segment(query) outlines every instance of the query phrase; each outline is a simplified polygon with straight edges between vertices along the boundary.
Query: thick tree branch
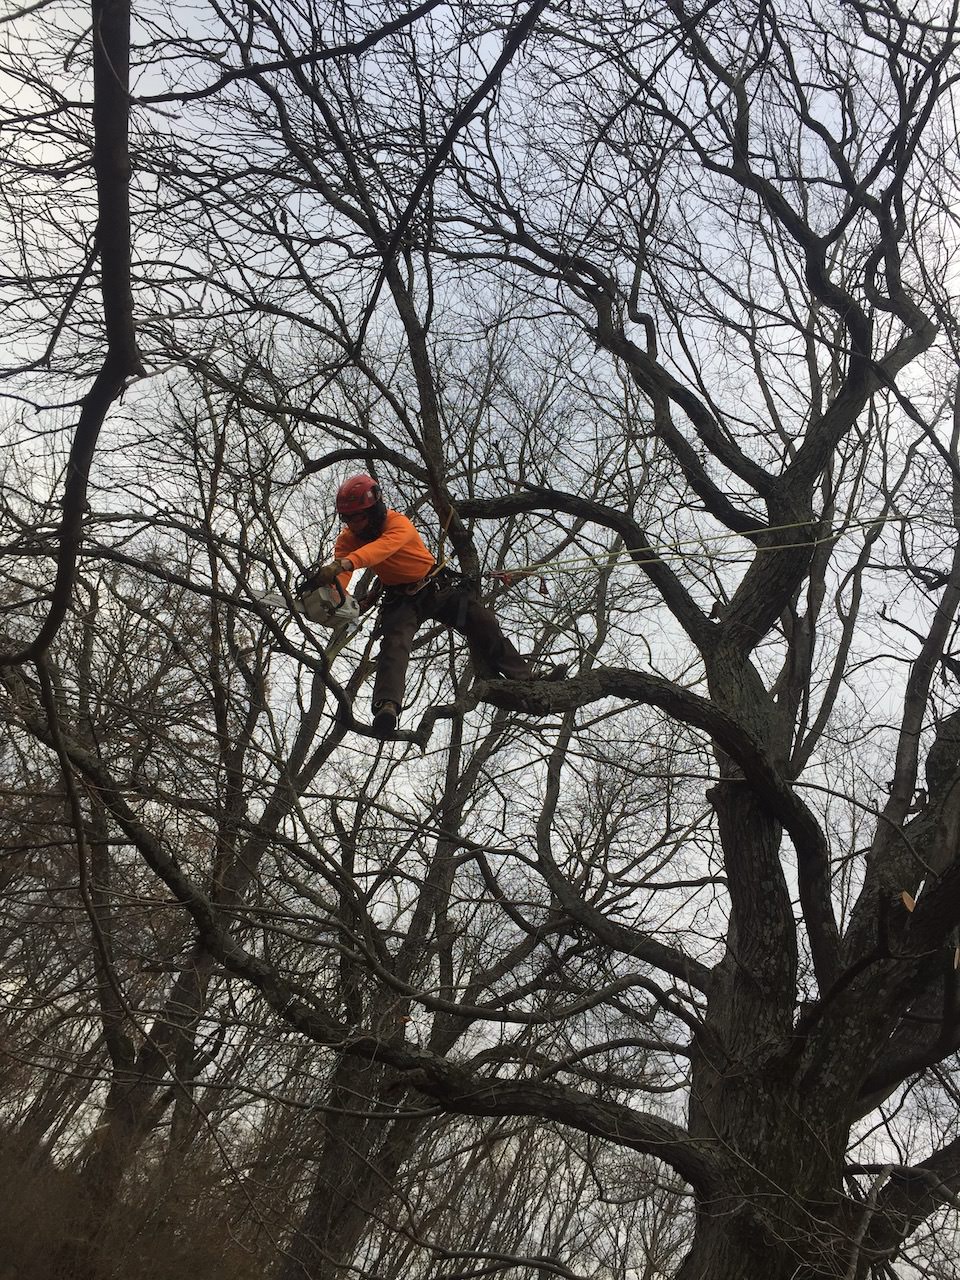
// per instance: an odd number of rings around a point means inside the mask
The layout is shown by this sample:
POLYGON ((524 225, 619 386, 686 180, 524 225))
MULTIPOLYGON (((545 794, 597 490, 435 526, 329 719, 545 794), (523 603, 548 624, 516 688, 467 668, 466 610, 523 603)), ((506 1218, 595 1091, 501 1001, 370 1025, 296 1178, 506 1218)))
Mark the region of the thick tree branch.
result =
POLYGON ((628 514, 602 503, 558 490, 525 485, 522 491, 491 499, 466 499, 457 504, 462 517, 477 519, 494 519, 525 512, 542 511, 564 512, 612 530, 620 536, 631 555, 658 590, 673 614, 701 652, 711 650, 716 640, 716 630, 695 603, 677 576, 651 548, 646 534, 639 524, 628 514))
POLYGON ((837 971, 838 934, 830 900, 828 845, 816 818, 773 765, 762 745, 713 702, 661 678, 625 669, 598 667, 587 674, 560 684, 529 684, 508 680, 480 683, 473 688, 476 696, 493 705, 525 710, 536 715, 549 715, 585 706, 610 696, 658 707, 680 722, 705 732, 736 764, 768 813, 784 826, 793 842, 798 858, 805 919, 819 980, 824 990, 835 980, 837 971))
POLYGON ((62 507, 56 575, 47 615, 34 640, 19 652, 0 654, 0 666, 35 660, 45 652, 58 632, 69 607, 80 545, 89 473, 102 424, 112 403, 117 399, 128 379, 143 372, 136 341, 133 317, 129 188, 130 166, 128 139, 129 113, 129 0, 93 0, 93 163, 96 176, 98 218, 96 241, 101 270, 101 287, 107 351, 100 371, 84 400, 68 460, 62 507))
POLYGON ((877 1199, 876 1211, 864 1239, 864 1247, 875 1257, 893 1256, 899 1246, 922 1222, 943 1205, 957 1205, 957 1197, 960 1192, 960 1139, 954 1139, 927 1159, 912 1166, 892 1167, 888 1182, 877 1199))

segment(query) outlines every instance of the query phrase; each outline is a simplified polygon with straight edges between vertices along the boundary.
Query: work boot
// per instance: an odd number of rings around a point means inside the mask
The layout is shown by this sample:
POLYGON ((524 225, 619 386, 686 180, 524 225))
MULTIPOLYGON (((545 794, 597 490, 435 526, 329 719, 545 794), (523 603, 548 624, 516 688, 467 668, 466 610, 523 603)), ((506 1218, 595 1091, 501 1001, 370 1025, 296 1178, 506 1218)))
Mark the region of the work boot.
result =
POLYGON ((375 710, 372 725, 374 731, 380 738, 388 738, 396 731, 400 709, 397 703, 388 700, 379 704, 375 710))

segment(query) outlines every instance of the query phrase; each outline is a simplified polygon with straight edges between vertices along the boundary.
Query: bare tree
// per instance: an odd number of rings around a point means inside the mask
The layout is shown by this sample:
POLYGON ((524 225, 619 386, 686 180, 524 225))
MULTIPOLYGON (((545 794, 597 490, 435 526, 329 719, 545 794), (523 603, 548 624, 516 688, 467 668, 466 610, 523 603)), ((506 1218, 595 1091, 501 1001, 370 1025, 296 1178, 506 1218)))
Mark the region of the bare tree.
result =
MULTIPOLYGON (((14 662, 4 670, 5 712, 22 759, 57 788, 80 859, 110 851, 89 898, 84 1016, 108 1056, 103 1133, 83 1151, 91 1183, 116 1202, 141 1147, 170 1114, 181 1150, 229 1053, 238 1001, 252 1036, 310 1043, 321 1136, 290 1156, 299 1223, 285 1222, 282 1275, 339 1276, 380 1262, 449 1277, 475 1269, 566 1275, 633 1265, 631 1246, 602 1254, 573 1201, 590 1183, 591 1156, 553 1163, 560 1132, 624 1157, 657 1224, 653 1160, 694 1217, 679 1280, 888 1276, 901 1259, 935 1274, 950 1252, 960 1174, 956 1136, 958 731, 960 423, 954 302, 956 14, 848 1, 829 11, 735 4, 689 13, 679 0, 663 8, 560 6, 348 10, 338 5, 212 8, 204 33, 145 15, 132 43, 138 102, 132 280, 144 360, 165 373, 111 420, 85 535, 99 592, 109 566, 156 585, 145 609, 113 580, 102 673, 82 659, 83 586, 70 570, 78 612, 36 675, 14 662), (412 678, 406 728, 381 750, 354 709, 370 656, 365 635, 331 666, 319 636, 258 606, 253 586, 281 588, 333 533, 319 488, 360 464, 378 472, 397 503, 434 527, 531 651, 577 654, 577 673, 563 686, 478 681, 444 635, 424 634, 412 678), (490 1185, 539 1219, 526 1237, 475 1215, 468 1233, 442 1196, 398 1205, 428 1141, 450 1144, 470 1195, 484 1184, 459 1115, 485 1135, 529 1134, 530 1156, 490 1185), (157 881, 179 950, 153 1018, 119 956, 119 869, 157 881), (146 708, 123 661, 134 617, 164 650, 146 708), (562 1171, 564 1196, 537 1199, 537 1165, 562 1171), (140 755, 121 732, 136 712, 140 755)), ((8 607, 13 635, 43 635, 42 569, 69 544, 31 488, 6 482, 3 536, 20 581, 8 607)), ((36 252, 6 287, 39 290, 36 252)), ((21 474, 36 468, 37 436, 18 452, 21 474)), ((63 330, 76 362, 83 307, 63 330)), ((651 1232, 643 1267, 667 1270, 651 1232)))

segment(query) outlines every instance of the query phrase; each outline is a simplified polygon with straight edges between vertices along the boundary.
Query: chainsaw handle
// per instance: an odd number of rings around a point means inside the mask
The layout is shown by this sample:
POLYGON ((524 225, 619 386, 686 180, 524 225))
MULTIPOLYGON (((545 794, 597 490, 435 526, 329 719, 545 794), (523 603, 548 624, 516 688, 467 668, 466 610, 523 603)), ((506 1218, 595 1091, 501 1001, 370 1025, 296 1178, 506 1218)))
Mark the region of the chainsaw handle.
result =
POLYGON ((321 583, 316 580, 322 566, 317 562, 306 571, 295 585, 294 594, 301 599, 306 593, 321 588, 332 590, 335 594, 334 610, 342 607, 346 601, 346 593, 338 578, 334 578, 331 582, 321 583))

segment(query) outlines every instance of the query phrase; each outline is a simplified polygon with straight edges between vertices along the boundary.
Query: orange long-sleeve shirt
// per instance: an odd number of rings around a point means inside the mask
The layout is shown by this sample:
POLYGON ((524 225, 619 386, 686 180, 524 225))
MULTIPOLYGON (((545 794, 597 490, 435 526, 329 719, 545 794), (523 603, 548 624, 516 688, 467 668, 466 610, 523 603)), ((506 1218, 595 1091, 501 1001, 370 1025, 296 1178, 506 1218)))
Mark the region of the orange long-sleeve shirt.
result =
MULTIPOLYGON (((341 531, 335 543, 334 554, 335 558, 348 558, 355 569, 371 568, 386 587, 419 581, 434 567, 435 561, 412 522, 405 516, 393 510, 388 510, 383 531, 377 538, 365 543, 346 528, 341 531)), ((352 574, 347 573, 339 576, 340 583, 346 591, 352 574)))

